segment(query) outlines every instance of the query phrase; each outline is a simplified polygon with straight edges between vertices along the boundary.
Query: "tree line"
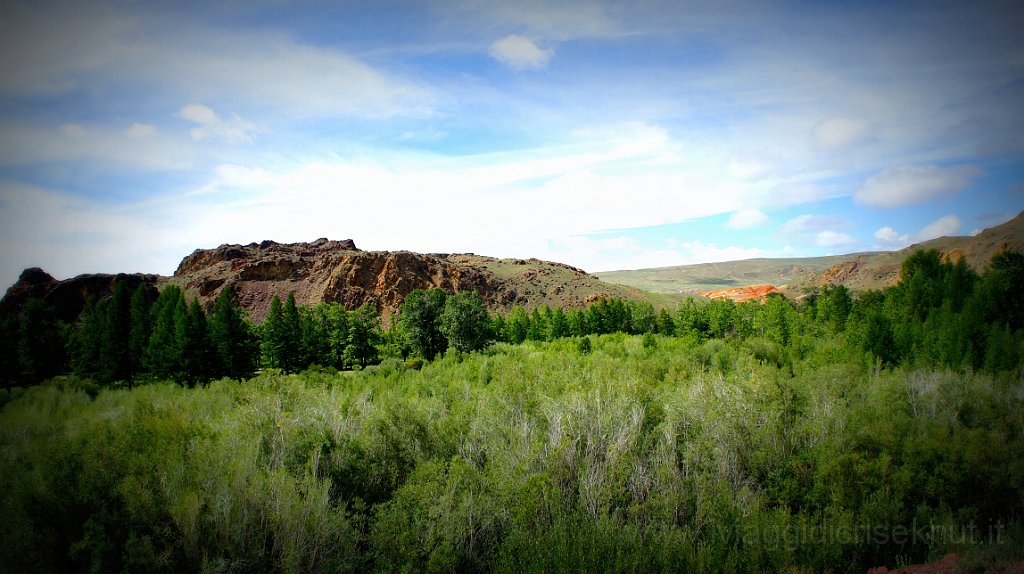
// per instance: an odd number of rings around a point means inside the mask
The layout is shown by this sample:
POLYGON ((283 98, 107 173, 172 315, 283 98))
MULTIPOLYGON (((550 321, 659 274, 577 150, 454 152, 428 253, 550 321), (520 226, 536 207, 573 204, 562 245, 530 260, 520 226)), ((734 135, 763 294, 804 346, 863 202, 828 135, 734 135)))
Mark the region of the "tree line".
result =
POLYGON ((567 337, 577 338, 585 349, 587 336, 620 332, 690 338, 697 342, 712 339, 752 340, 763 359, 784 364, 808 336, 837 335, 850 353, 864 353, 886 365, 941 366, 993 371, 1015 369, 1024 353, 1024 254, 1005 251, 994 256, 986 272, 978 274, 962 260, 952 262, 933 249, 913 253, 902 264, 899 283, 886 289, 863 292, 856 298, 842 285, 809 291, 795 301, 773 294, 763 302, 686 301, 674 310, 659 309, 643 301, 603 298, 584 308, 514 307, 506 314, 489 314, 476 291, 448 294, 439 289, 411 291, 386 330, 372 302, 352 311, 337 303, 297 305, 294 295, 272 299, 267 319, 257 326, 248 319, 231 289, 224 289, 208 312, 176 286, 168 286, 154 298, 143 285, 132 293, 120 280, 109 298, 89 299, 76 326, 63 324, 44 300, 30 299, 20 314, 7 317, 0 324, 0 370, 8 385, 33 384, 67 371, 102 384, 168 379, 191 385, 218 378, 247 378, 262 366, 295 373, 314 366, 337 369, 364 368, 390 356, 418 365, 449 351, 476 352, 495 342, 550 341, 567 337))

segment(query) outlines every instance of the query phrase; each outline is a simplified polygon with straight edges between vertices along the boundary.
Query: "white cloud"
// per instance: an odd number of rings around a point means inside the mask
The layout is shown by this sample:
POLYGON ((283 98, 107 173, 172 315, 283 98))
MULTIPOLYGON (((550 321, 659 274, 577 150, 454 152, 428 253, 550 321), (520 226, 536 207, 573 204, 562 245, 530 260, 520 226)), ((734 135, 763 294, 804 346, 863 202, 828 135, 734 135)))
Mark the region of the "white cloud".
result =
POLYGON ((824 247, 828 248, 853 245, 859 243, 856 238, 848 234, 829 230, 818 232, 815 236, 815 244, 820 247, 824 247))
POLYGON ((877 230, 873 236, 877 241, 873 248, 877 250, 896 250, 901 249, 910 244, 910 238, 908 234, 901 234, 896 230, 888 225, 877 230))
POLYGON ((593 272, 620 270, 632 270, 747 259, 766 256, 767 252, 762 249, 733 246, 720 247, 713 243, 672 241, 666 249, 647 249, 634 239, 625 237, 594 238, 586 236, 572 236, 553 240, 549 242, 547 251, 542 254, 545 258, 558 261, 564 261, 593 272))
POLYGON ((542 49, 531 39, 517 35, 509 35, 494 42, 490 47, 489 53, 496 60, 516 70, 533 69, 540 69, 545 67, 554 53, 552 49, 542 49))
POLYGON ((189 166, 193 160, 195 151, 189 141, 182 137, 177 138, 161 133, 147 124, 136 123, 126 129, 119 126, 67 124, 58 127, 46 126, 12 125, 0 126, 0 166, 15 165, 27 165, 46 162, 71 162, 83 160, 96 163, 100 168, 117 170, 152 169, 156 170, 179 169, 189 166))
POLYGON ((729 229, 748 229, 762 227, 769 223, 770 219, 765 213, 758 209, 754 208, 744 208, 733 213, 726 224, 729 229))
POLYGON ((962 166, 946 168, 934 165, 904 165, 888 169, 868 179, 864 186, 855 192, 854 197, 858 202, 873 207, 887 208, 926 203, 936 198, 952 196, 970 187, 974 179, 982 175, 981 170, 973 166, 962 166))
POLYGON ((235 113, 231 118, 225 119, 220 117, 211 109, 205 105, 192 103, 185 106, 178 111, 177 116, 198 125, 190 130, 192 138, 197 141, 209 138, 219 138, 231 143, 251 142, 257 130, 256 126, 244 120, 235 113))
POLYGON ((792 218, 782 225, 779 232, 785 235, 790 235, 806 233, 815 233, 823 231, 831 231, 837 228, 847 227, 848 223, 845 219, 839 216, 829 216, 806 214, 792 218))
POLYGON ((32 186, 0 181, 0 227, 3 231, 4 240, 0 242, 0 291, 16 281, 21 269, 38 266, 60 279, 91 272, 125 272, 140 271, 153 272, 161 269, 152 265, 152 257, 160 248, 153 243, 152 229, 144 217, 67 194, 32 186), (125 268, 126 263, 134 268, 125 268))
POLYGON ((820 122, 814 127, 813 136, 816 145, 823 150, 831 152, 845 151, 871 141, 874 137, 871 125, 867 121, 846 117, 833 117, 820 122))
POLYGON ((728 164, 729 173, 736 178, 748 180, 754 180, 762 178, 774 171, 772 165, 768 162, 756 160, 742 160, 734 158, 728 164))
POLYGON ((952 215, 947 215, 936 220, 927 225, 914 236, 915 242, 921 242, 945 236, 951 236, 957 234, 962 226, 962 222, 959 217, 952 215))
POLYGON ((156 134, 157 131, 155 126, 138 122, 134 122, 130 127, 125 130, 125 134, 132 139, 141 139, 149 137, 156 134))

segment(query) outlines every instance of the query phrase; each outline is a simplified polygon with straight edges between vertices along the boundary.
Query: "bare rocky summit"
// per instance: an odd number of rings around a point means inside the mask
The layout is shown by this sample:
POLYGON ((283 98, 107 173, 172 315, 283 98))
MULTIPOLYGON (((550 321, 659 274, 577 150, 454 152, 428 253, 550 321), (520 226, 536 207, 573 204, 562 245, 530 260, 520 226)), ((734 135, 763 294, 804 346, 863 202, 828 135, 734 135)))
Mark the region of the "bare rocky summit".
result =
POLYGON ((282 298, 293 292, 299 305, 338 301, 351 310, 369 301, 377 305, 386 319, 400 307, 407 293, 417 289, 441 288, 449 293, 476 290, 489 310, 505 312, 517 305, 530 309, 542 305, 565 308, 583 306, 603 297, 644 298, 642 291, 619 285, 609 284, 575 267, 536 259, 500 259, 470 254, 423 254, 406 251, 362 251, 350 240, 321 239, 308 243, 285 244, 268 241, 244 245, 226 244, 213 249, 198 249, 183 259, 172 277, 136 274, 106 275, 84 275, 60 282, 39 268, 28 269, 0 302, 0 316, 17 310, 31 297, 40 297, 57 304, 61 319, 70 321, 79 316, 87 296, 108 297, 117 278, 127 279, 132 290, 142 283, 155 290, 171 284, 181 287, 189 298, 196 297, 207 309, 224 289, 232 288, 255 322, 264 320, 274 294, 282 298))

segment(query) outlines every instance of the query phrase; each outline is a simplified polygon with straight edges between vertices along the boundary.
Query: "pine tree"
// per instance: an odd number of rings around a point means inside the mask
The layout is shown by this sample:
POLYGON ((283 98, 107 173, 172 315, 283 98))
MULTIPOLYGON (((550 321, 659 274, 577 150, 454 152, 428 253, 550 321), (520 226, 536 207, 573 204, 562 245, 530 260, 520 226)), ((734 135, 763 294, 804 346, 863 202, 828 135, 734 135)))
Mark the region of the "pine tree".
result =
POLYGON ((135 380, 142 371, 144 355, 152 328, 151 308, 152 304, 146 285, 140 284, 131 297, 130 306, 130 330, 128 344, 130 372, 130 380, 135 380))
POLYGON ((65 366, 64 353, 66 344, 62 327, 52 306, 42 299, 34 298, 28 300, 20 316, 18 339, 18 350, 21 378, 24 384, 36 384, 63 372, 65 366))
POLYGON ((105 306, 100 304, 93 295, 89 295, 86 300, 79 324, 72 334, 70 344, 69 343, 72 372, 76 375, 83 378, 96 378, 99 366, 100 349, 103 333, 103 318, 105 314, 105 306))
POLYGON ((283 309, 281 328, 282 354, 282 368, 288 373, 299 371, 308 366, 302 362, 305 355, 303 347, 302 327, 294 293, 289 293, 283 309))
POLYGON ((267 365, 273 368, 284 368, 284 316, 283 305, 279 297, 275 294, 271 300, 269 312, 262 325, 262 346, 264 359, 267 365))
POLYGON ((214 358, 214 347, 210 336, 206 314, 195 297, 188 306, 180 334, 181 338, 179 342, 181 350, 181 378, 191 386, 200 383, 207 382, 212 374, 214 358))
POLYGON ((328 308, 330 355, 331 365, 339 369, 343 369, 346 364, 346 349, 348 345, 349 333, 349 314, 342 304, 335 303, 330 303, 328 308))
POLYGON ((99 378, 104 382, 129 381, 131 377, 131 367, 129 342, 131 329, 130 304, 130 297, 126 282, 122 279, 117 279, 114 285, 113 294, 106 307, 106 312, 103 318, 103 335, 101 339, 99 378))
POLYGON ((215 301, 209 321, 210 336, 215 352, 213 376, 224 376, 239 379, 251 376, 256 367, 259 356, 259 345, 250 323, 246 320, 231 287, 225 287, 215 301))
POLYGON ((187 313, 183 292, 177 286, 169 285, 160 294, 153 307, 154 325, 144 356, 144 366, 158 380, 179 379, 182 374, 182 350, 181 346, 187 313))

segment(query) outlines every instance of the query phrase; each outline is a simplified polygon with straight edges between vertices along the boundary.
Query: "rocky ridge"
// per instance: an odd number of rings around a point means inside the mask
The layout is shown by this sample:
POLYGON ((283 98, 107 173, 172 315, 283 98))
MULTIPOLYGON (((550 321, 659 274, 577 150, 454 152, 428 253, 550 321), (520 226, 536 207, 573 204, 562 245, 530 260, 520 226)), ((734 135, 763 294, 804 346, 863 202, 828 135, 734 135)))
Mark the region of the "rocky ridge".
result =
POLYGON ((184 258, 172 277, 136 274, 106 275, 84 275, 60 282, 39 268, 27 269, 0 302, 0 316, 17 310, 31 297, 40 297, 57 304, 60 317, 69 322, 79 316, 87 296, 108 297, 117 278, 126 279, 132 291, 141 283, 154 290, 173 284, 183 289, 189 298, 196 297, 207 309, 224 289, 232 288, 255 322, 264 320, 274 294, 282 298, 293 292, 299 304, 338 302, 352 310, 369 301, 376 304, 386 319, 397 310, 410 290, 440 288, 449 293, 476 290, 489 310, 506 312, 518 304, 528 309, 538 306, 581 307, 603 297, 644 297, 640 290, 603 282, 588 273, 567 265, 533 259, 500 259, 470 254, 423 254, 406 251, 362 251, 350 240, 334 241, 322 238, 309 243, 284 244, 268 241, 244 245, 226 244, 213 249, 198 249, 184 258))

